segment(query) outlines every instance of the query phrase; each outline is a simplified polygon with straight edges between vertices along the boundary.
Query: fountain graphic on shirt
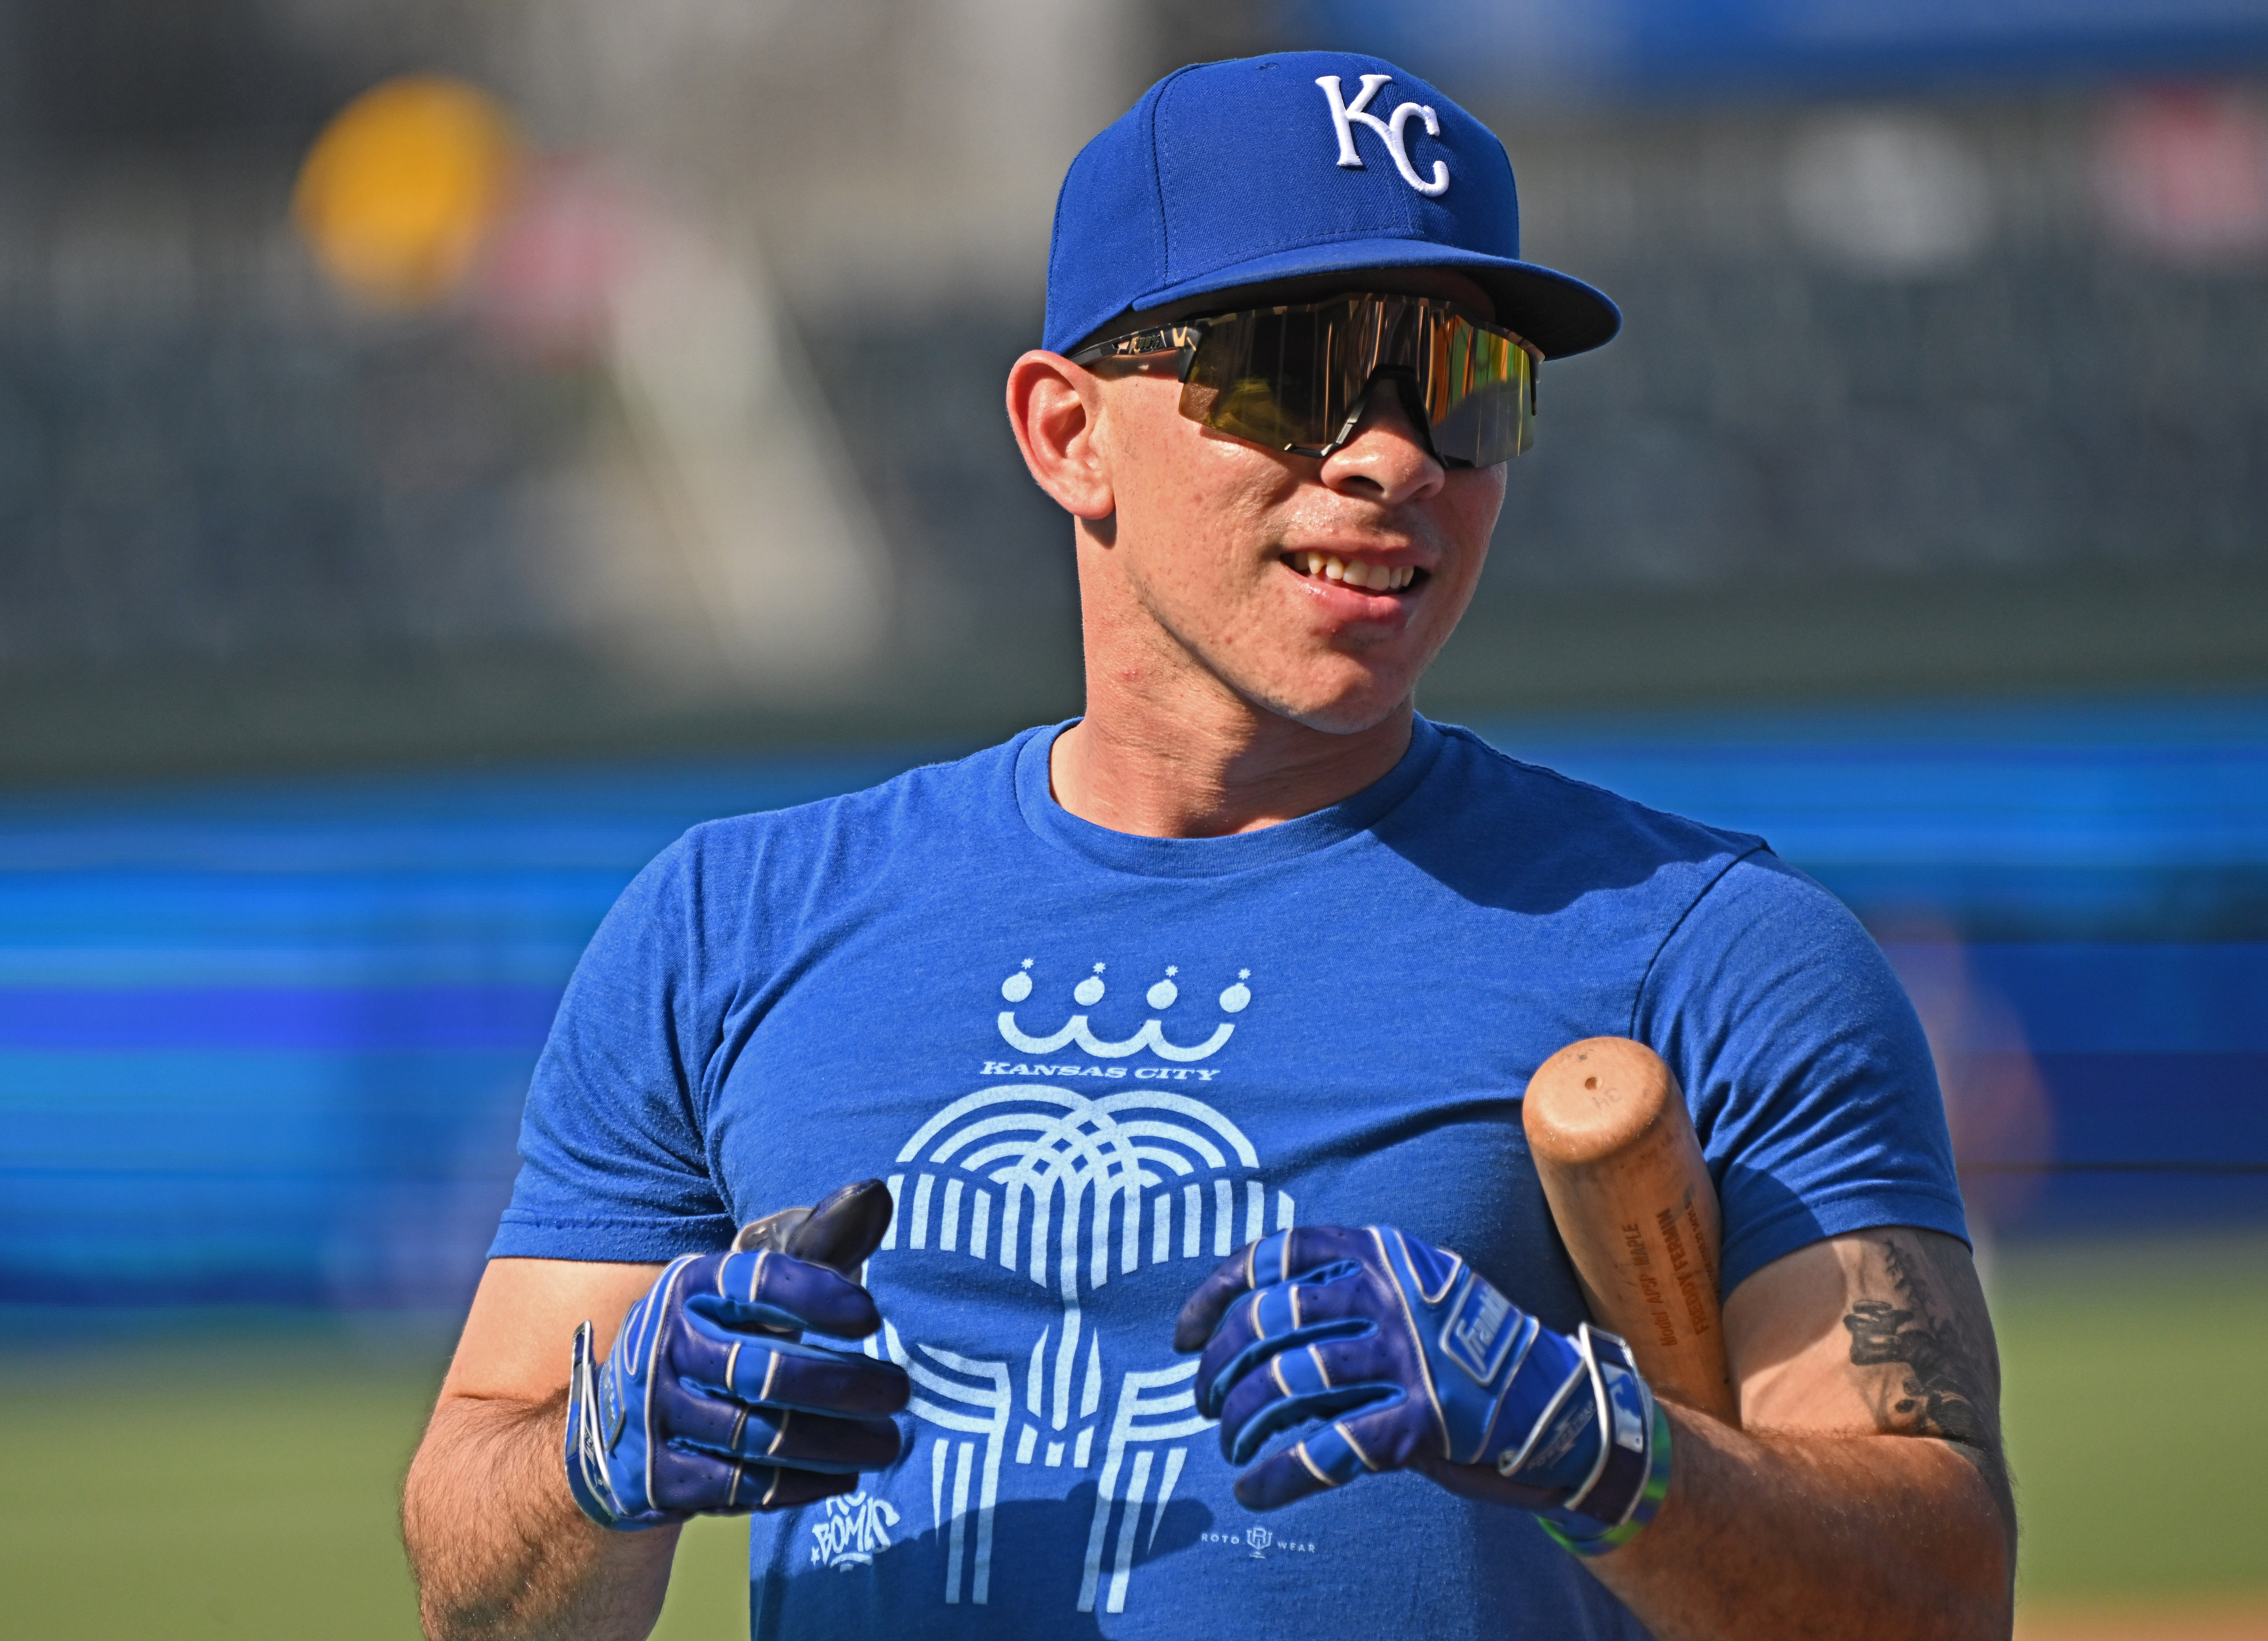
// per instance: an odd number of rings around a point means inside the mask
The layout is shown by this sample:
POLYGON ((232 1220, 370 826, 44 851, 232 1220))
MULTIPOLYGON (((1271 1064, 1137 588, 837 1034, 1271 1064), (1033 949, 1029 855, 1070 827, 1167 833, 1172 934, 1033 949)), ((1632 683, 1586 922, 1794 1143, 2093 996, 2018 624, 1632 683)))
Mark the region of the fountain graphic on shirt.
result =
POLYGON ((1268 1187, 1256 1148, 1238 1126, 1211 1104, 1186 1093, 1174 1069, 1211 1058, 1230 1041, 1252 995, 1245 969, 1216 998, 1221 1019, 1183 1043, 1167 1022, 1182 991, 1172 967, 1143 994, 1153 1013, 1132 1036, 1114 1041, 1097 1035, 1086 1012, 1106 996, 1105 965, 1098 962, 1071 993, 1080 1011, 1044 1035, 1024 1031, 1016 1011, 1035 990, 1029 960, 1003 982, 997 1031, 1010 1049, 1027 1056, 1077 1049, 1080 1066, 1015 1066, 1005 1080, 952 1100, 903 1144, 888 1182, 897 1209, 880 1253, 987 1261, 1020 1274, 1049 1293, 1055 1316, 1035 1338, 983 1358, 902 1337, 892 1323, 865 1348, 896 1361, 913 1378, 918 1447, 911 1468, 928 1474, 932 1518, 946 1551, 945 1601, 989 1601, 996 1505, 1005 1464, 1065 1470, 1064 1491, 1095 1472, 1098 1494, 1086 1542, 1077 1610, 1124 1610, 1138 1554, 1148 1550, 1181 1477, 1191 1439, 1211 1427, 1194 1408, 1195 1358, 1175 1358, 1160 1337, 1148 1365, 1112 1362, 1086 1307, 1101 1288, 1148 1265, 1191 1261, 1188 1285, 1240 1246, 1293 1222, 1293 1199, 1268 1187), (1145 1063, 1093 1090, 1038 1077, 1109 1077, 1087 1059, 1122 1063, 1141 1056, 1145 1063))

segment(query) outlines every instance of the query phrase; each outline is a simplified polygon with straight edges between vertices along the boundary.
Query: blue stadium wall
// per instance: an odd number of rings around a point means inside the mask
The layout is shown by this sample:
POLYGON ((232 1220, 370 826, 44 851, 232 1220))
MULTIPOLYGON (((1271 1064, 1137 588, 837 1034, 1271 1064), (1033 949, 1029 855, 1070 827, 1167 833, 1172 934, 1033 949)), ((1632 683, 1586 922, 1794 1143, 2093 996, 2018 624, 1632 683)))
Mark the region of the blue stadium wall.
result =
MULTIPOLYGON (((448 1306, 467 1295, 510 1182, 519 1104, 566 976, 597 921, 634 872, 689 823, 856 789, 921 759, 600 764, 538 771, 126 788, 0 802, 0 1304, 82 1307, 239 1303, 339 1308, 448 1306)), ((1491 726, 1506 749, 1711 822, 1760 832, 1865 915, 1894 950, 1918 927, 1959 946, 1973 983, 2008 1012, 2051 1107, 2052 1123, 1965 1160, 1984 1181, 2029 1181, 2009 1232, 2268 1218, 2268 699, 2246 697, 2080 705, 1541 720, 1491 726)))

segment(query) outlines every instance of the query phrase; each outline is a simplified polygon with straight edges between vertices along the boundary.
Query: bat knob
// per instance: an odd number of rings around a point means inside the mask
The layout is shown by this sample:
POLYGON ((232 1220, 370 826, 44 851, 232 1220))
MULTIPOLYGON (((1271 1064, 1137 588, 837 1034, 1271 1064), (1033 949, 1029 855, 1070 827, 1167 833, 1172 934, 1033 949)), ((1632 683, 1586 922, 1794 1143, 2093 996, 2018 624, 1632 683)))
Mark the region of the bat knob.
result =
POLYGON ((1620 1153, 1657 1133, 1673 1101, 1681 1109, 1684 1100, 1675 1074, 1651 1048, 1624 1037, 1594 1037, 1572 1043, 1546 1060, 1530 1079, 1523 1101, 1523 1124, 1533 1154, 1571 1165, 1593 1163, 1620 1153))
POLYGON ((829 1268, 851 1279, 877 1249, 893 1218, 894 1204, 887 1185, 880 1180, 865 1180, 836 1188, 813 1208, 792 1207, 743 1225, 732 1244, 732 1252, 772 1251, 829 1268))

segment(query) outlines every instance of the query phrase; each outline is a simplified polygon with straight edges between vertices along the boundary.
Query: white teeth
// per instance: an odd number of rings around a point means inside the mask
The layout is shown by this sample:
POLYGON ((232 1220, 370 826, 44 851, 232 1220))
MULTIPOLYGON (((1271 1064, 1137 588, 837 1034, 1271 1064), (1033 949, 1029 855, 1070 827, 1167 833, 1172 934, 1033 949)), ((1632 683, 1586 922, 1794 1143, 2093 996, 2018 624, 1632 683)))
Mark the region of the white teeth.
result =
POLYGON ((1414 583, 1416 569, 1408 565, 1393 567, 1346 560, 1311 550, 1298 556, 1298 563, 1304 565, 1306 573, 1353 586, 1376 591, 1400 591, 1414 583))

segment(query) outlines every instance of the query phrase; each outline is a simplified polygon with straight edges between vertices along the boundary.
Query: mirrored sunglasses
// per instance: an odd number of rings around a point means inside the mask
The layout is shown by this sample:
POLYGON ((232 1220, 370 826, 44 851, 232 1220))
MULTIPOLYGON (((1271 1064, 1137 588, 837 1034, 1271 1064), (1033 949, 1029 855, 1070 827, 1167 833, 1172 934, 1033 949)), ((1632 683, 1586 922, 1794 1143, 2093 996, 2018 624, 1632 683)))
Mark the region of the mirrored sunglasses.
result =
POLYGON ((1135 331, 1082 347, 1069 356, 1075 364, 1177 352, 1182 416, 1219 431, 1282 451, 1326 456, 1351 440, 1374 384, 1390 383, 1441 460, 1451 466, 1488 467, 1509 460, 1532 445, 1538 355, 1513 332, 1471 319, 1447 301, 1414 297, 1362 294, 1309 304, 1240 310, 1135 331))

